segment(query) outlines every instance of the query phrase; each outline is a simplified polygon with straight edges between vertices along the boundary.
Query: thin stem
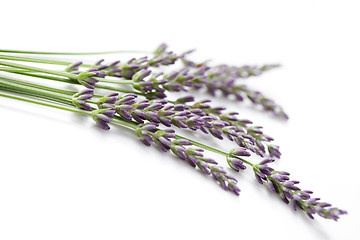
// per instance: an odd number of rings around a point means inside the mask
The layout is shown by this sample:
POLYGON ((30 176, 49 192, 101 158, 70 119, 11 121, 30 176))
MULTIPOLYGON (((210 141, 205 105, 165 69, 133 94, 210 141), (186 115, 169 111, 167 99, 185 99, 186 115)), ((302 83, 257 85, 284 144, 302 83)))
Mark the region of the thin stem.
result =
MULTIPOLYGON (((73 62, 64 61, 52 59, 38 58, 28 57, 18 56, 4 55, 0 54, 0 59, 6 60, 19 61, 28 62, 39 63, 50 64, 67 66, 73 63, 73 62)), ((91 67, 94 65, 88 64, 81 64, 81 67, 91 67)))
MULTIPOLYGON (((212 152, 225 156, 225 157, 229 155, 227 152, 222 151, 218 149, 204 144, 188 138, 175 134, 176 138, 184 139, 190 141, 192 143, 196 146, 212 152)), ((252 166, 253 168, 254 164, 242 158, 240 158, 236 156, 232 156, 232 157, 237 158, 241 160, 245 163, 252 166)))
MULTIPOLYGON (((51 80, 73 84, 82 85, 76 81, 59 77, 35 73, 30 73, 26 70, 18 69, 11 68, 13 69, 4 68, 0 68, 0 71, 3 71, 12 73, 17 74, 34 77, 41 78, 49 80, 51 80)), ((114 91, 125 93, 132 93, 143 96, 146 95, 140 92, 121 88, 118 88, 110 86, 98 84, 94 84, 96 88, 104 89, 114 91)))
POLYGON ((133 81, 129 80, 125 80, 111 79, 106 79, 97 77, 93 77, 98 80, 99 80, 99 82, 109 83, 120 84, 133 84, 133 81))
POLYGON ((109 51, 97 52, 52 52, 32 51, 28 51, 16 50, 12 50, 0 49, 0 52, 9 53, 15 53, 30 54, 34 54, 53 55, 96 55, 107 54, 124 53, 128 53, 147 54, 151 54, 153 53, 148 51, 128 50, 109 51))
POLYGON ((0 82, 0 89, 6 89, 9 91, 26 94, 29 95, 37 97, 44 97, 49 100, 60 100, 62 104, 63 103, 68 103, 72 105, 72 99, 66 96, 53 93, 50 93, 46 91, 38 90, 35 88, 30 87, 22 86, 21 85, 7 82, 0 82))
POLYGON ((86 111, 84 110, 73 108, 72 108, 65 106, 52 103, 42 101, 34 99, 26 98, 20 96, 12 95, 5 93, 0 92, 0 96, 18 100, 32 103, 49 107, 51 107, 59 109, 73 112, 85 115, 91 115, 91 112, 86 111))
POLYGON ((50 87, 33 83, 19 80, 14 79, 6 78, 0 76, 0 80, 3 80, 21 85, 31 87, 48 91, 64 94, 69 95, 73 95, 77 92, 76 91, 72 91, 55 88, 50 87))
POLYGON ((0 90, 10 92, 33 97, 44 99, 72 106, 74 105, 69 101, 64 99, 46 95, 39 93, 28 91, 18 88, 14 88, 4 85, 0 83, 0 90))
POLYGON ((112 122, 117 123, 121 125, 125 126, 132 129, 136 129, 138 126, 138 124, 131 121, 127 121, 120 118, 121 117, 115 117, 117 118, 113 118, 112 121, 112 122))
MULTIPOLYGON (((29 73, 29 70, 26 70, 14 68, 1 68, 0 66, 0 71, 10 72, 13 73, 17 73, 29 76, 34 76, 38 77, 39 75, 35 73, 29 73)), ((103 78, 93 77, 100 81, 101 82, 107 83, 126 84, 132 84, 133 82, 129 80, 108 79, 103 78)), ((3 55, 0 55, 0 59, 13 60, 13 59, 6 58, 2 58, 3 55)), ((82 66, 89 67, 93 66, 91 65, 86 65, 82 64, 82 66)), ((53 77, 52 79, 56 80, 60 78, 53 77)), ((65 65, 72 64, 67 62, 65 62, 69 64, 63 64, 65 65)), ((38 61, 32 61, 35 62, 40 62, 38 61)), ((28 61, 27 61, 25 62, 30 62, 28 61)), ((57 64, 55 63, 54 63, 52 64, 57 64)), ((57 72, 62 72, 60 71, 59 71, 57 72)), ((21 61, 20 59, 19 61, 21 61)), ((44 61, 43 63, 45 63, 44 61)), ((42 74, 41 76, 43 76, 42 74)), ((61 80, 63 80, 62 78, 61 80)))
POLYGON ((74 84, 79 84, 78 82, 60 77, 55 76, 47 75, 36 73, 32 73, 31 71, 22 69, 12 68, 0 68, 0 71, 2 71, 16 74, 40 78, 57 81, 74 84))
POLYGON ((14 63, 3 61, 0 60, 0 65, 6 66, 9 67, 13 67, 28 70, 32 71, 45 73, 55 75, 66 77, 72 80, 77 80, 77 75, 61 71, 52 70, 40 68, 30 66, 21 64, 14 63))
POLYGON ((64 65, 66 66, 71 64, 71 62, 62 61, 58 60, 54 60, 37 58, 23 57, 16 56, 4 55, 0 54, 0 59, 6 60, 19 61, 29 62, 40 63, 51 64, 60 65, 64 65))
POLYGON ((124 93, 133 93, 135 94, 144 96, 146 94, 144 94, 140 92, 126 89, 118 88, 113 87, 105 85, 95 84, 95 87, 98 88, 110 90, 124 93))

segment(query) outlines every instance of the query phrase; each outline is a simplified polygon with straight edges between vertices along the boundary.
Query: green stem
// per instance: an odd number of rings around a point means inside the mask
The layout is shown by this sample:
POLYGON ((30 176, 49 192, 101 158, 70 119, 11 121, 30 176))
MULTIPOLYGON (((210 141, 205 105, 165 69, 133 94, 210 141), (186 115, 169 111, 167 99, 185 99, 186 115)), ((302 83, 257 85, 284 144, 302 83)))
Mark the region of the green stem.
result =
MULTIPOLYGON (((227 152, 222 151, 218 149, 204 144, 188 138, 175 134, 176 138, 184 139, 189 141, 194 144, 193 145, 204 149, 221 155, 225 156, 225 157, 229 155, 227 152)), ((251 166, 254 166, 254 164, 242 158, 236 156, 232 156, 232 157, 237 158, 241 160, 245 163, 251 166)))
MULTIPOLYGON (((71 62, 62 61, 54 60, 37 58, 21 57, 16 56, 2 55, 0 53, 0 59, 6 60, 19 61, 29 62, 36 63, 41 63, 58 65, 62 65, 67 66, 73 63, 71 62)), ((132 84, 132 82, 124 80, 116 80, 100 78, 95 78, 97 79, 101 82, 107 83, 124 84, 132 84)), ((80 66, 85 67, 91 67, 94 65, 83 64, 80 66)), ((14 72, 14 70, 10 69, 8 70, 14 72)), ((7 71, 5 68, 4 71, 7 71)), ((60 72, 59 70, 58 73, 60 72)))
POLYGON ((68 105, 73 106, 73 104, 67 100, 61 99, 63 98, 59 98, 52 96, 45 95, 38 93, 32 92, 17 88, 13 88, 2 84, 0 84, 0 90, 10 92, 33 97, 44 99, 68 105))
POLYGON ((30 87, 22 86, 18 84, 6 82, 0 82, 0 89, 6 89, 9 91, 15 92, 37 97, 43 97, 49 100, 54 100, 54 101, 58 100, 62 103, 64 103, 72 105, 72 99, 66 96, 58 94, 50 93, 46 91, 39 90, 35 88, 30 87))
MULTIPOLYGON (((0 68, 0 71, 3 71, 17 74, 34 77, 41 78, 49 80, 51 80, 73 84, 82 85, 76 81, 59 77, 46 75, 42 74, 34 73, 29 73, 27 70, 17 69, 0 68)), ((99 84, 95 84, 95 87, 98 88, 103 89, 120 92, 125 93, 132 93, 143 96, 146 95, 140 92, 126 89, 113 87, 111 86, 103 85, 99 84)))
POLYGON ((91 115, 91 112, 90 112, 83 110, 69 107, 52 103, 42 101, 34 99, 26 98, 20 96, 12 95, 5 93, 0 92, 0 96, 18 100, 36 104, 59 109, 73 112, 85 115, 91 115))
POLYGON ((152 54, 152 52, 147 51, 127 50, 110 51, 96 52, 52 52, 32 51, 28 51, 16 50, 12 50, 0 49, 0 52, 9 53, 15 53, 30 54, 34 54, 53 55, 96 55, 107 54, 124 53, 128 53, 147 54, 152 54))
POLYGON ((39 78, 48 79, 46 80, 51 80, 68 83, 75 84, 79 84, 78 82, 60 77, 55 76, 47 75, 36 73, 32 73, 28 70, 13 68, 0 68, 0 71, 2 71, 16 74, 28 76, 39 78))
POLYGON ((94 77, 95 79, 99 80, 99 82, 109 83, 120 84, 133 84, 133 81, 131 80, 126 80, 110 79, 106 79, 102 78, 94 77))
POLYGON ((34 67, 31 66, 14 63, 3 61, 0 60, 0 65, 6 66, 9 67, 13 67, 28 70, 32 71, 45 73, 54 75, 66 77, 72 80, 77 80, 77 75, 61 71, 52 70, 40 68, 34 67))
MULTIPOLYGON (((61 65, 67 66, 73 63, 71 62, 57 60, 47 59, 36 58, 24 57, 15 56, 5 55, 0 54, 0 59, 6 60, 19 61, 27 62, 40 63, 48 64, 61 65)), ((87 65, 89 66, 85 66, 85 67, 89 67, 92 65, 87 65)))
POLYGON ((144 96, 146 95, 140 92, 126 89, 118 88, 113 87, 105 85, 95 84, 95 88, 98 88, 110 90, 124 93, 133 93, 139 95, 144 96))
MULTIPOLYGON (((65 79, 53 76, 44 75, 35 73, 30 73, 29 70, 26 70, 14 68, 0 68, 0 71, 2 71, 14 73, 19 74, 36 77, 54 80, 56 81, 67 82, 67 83, 70 81, 65 79)), ((100 82, 108 83, 121 84, 132 84, 133 82, 129 80, 117 80, 107 79, 95 77, 100 82)), ((0 64, 1 66, 1 62, 0 60, 0 64)), ((56 71, 59 72, 61 71, 56 71)), ((1 60, 1 56, 0 58, 1 60)))
POLYGON ((33 83, 19 80, 14 79, 6 78, 0 76, 0 80, 4 80, 10 82, 21 85, 35 88, 48 91, 53 92, 59 93, 67 95, 73 95, 78 92, 74 91, 72 91, 55 88, 50 87, 33 83))
POLYGON ((136 129, 138 126, 139 125, 131 121, 127 121, 120 118, 121 117, 115 117, 117 118, 113 118, 112 121, 112 122, 117 123, 121 125, 125 126, 132 129, 136 129))

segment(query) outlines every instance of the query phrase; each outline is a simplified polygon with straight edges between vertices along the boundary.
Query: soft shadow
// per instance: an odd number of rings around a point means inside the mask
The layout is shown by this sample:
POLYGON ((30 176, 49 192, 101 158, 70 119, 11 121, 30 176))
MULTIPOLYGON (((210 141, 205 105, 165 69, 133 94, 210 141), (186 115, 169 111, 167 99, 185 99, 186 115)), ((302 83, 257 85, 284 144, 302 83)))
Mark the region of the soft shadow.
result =
MULTIPOLYGON (((68 124, 68 122, 64 121, 54 117, 53 118, 51 114, 43 114, 35 111, 30 111, 26 109, 28 108, 21 108, 20 106, 12 105, 13 106, 7 105, 0 105, 0 108, 15 112, 19 112, 23 113, 27 115, 30 115, 45 119, 58 122, 59 123, 68 124)), ((73 115, 77 115, 79 114, 75 114, 73 115)), ((59 111, 61 111, 60 109, 59 111)), ((51 113, 51 111, 49 112, 51 113)))

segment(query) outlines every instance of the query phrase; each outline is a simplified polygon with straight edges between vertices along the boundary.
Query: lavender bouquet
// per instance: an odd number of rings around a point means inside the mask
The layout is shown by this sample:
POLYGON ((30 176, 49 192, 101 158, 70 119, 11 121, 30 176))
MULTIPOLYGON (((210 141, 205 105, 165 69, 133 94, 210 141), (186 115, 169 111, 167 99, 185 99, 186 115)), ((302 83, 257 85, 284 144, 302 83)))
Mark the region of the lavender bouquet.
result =
POLYGON ((219 91, 225 97, 231 96, 240 102, 246 102, 261 106, 264 111, 272 112, 275 117, 285 119, 289 118, 282 107, 258 91, 249 88, 239 80, 259 75, 269 70, 279 67, 279 65, 247 66, 211 65, 207 62, 193 62, 189 57, 192 51, 177 54, 167 50, 164 43, 146 57, 135 58, 125 61, 106 62, 102 59, 92 64, 85 64, 81 61, 70 62, 49 58, 24 56, 24 54, 63 55, 83 55, 113 53, 117 52, 79 53, 35 52, 7 50, 0 50, 0 72, 0 96, 90 116, 100 129, 109 130, 112 123, 133 130, 143 144, 156 147, 163 152, 170 152, 204 174, 209 175, 224 189, 238 195, 240 191, 236 178, 231 175, 213 159, 205 156, 205 150, 224 156, 230 168, 237 173, 250 167, 259 184, 266 186, 294 209, 304 211, 311 219, 316 214, 324 218, 336 220, 346 212, 312 196, 313 191, 300 189, 298 180, 290 180, 290 173, 273 169, 270 164, 281 157, 279 146, 273 143, 274 139, 263 132, 262 127, 253 124, 250 120, 241 118, 237 112, 228 112, 225 107, 214 107, 209 99, 198 101, 193 95, 172 99, 167 96, 170 92, 186 92, 191 89, 198 90, 202 89, 212 97, 219 91), (177 129, 187 129, 208 134, 217 139, 233 142, 232 150, 225 151, 212 147, 207 144, 176 134, 177 129), (49 87, 48 81, 56 81, 77 87, 75 92, 63 87, 49 87), (56 65, 58 69, 42 67, 36 67, 28 63, 36 63, 56 65), (251 162, 249 157, 256 154, 259 162, 251 162), (25 80, 19 76, 27 76, 39 82, 25 80))

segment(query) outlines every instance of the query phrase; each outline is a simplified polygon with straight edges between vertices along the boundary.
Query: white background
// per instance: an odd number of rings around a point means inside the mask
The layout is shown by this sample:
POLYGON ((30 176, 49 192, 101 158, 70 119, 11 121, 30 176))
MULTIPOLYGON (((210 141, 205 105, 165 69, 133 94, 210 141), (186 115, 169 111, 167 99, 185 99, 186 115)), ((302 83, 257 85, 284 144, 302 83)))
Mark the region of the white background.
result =
MULTIPOLYGON (((224 191, 210 178, 201 174, 179 159, 142 145, 131 130, 113 127, 108 133, 97 129, 92 120, 69 113, 2 98, 0 102, 0 239, 242 239, 359 239, 354 227, 359 227, 359 125, 359 65, 360 46, 359 28, 360 18, 358 1, 235 1, 182 1, 2 1, 0 11, 0 48, 7 49, 57 51, 90 51, 135 49, 152 51, 159 43, 166 42, 176 51, 198 48, 194 58, 202 60, 213 59, 214 63, 245 64, 282 63, 281 68, 246 81, 252 88, 260 90, 283 106, 290 116, 290 121, 284 122, 253 108, 248 103, 237 103, 223 99, 217 100, 215 104, 223 105, 262 126, 267 134, 274 137, 284 156, 274 165, 277 169, 290 171, 294 179, 299 179, 301 188, 313 190, 315 195, 350 213, 336 222, 319 218, 310 221, 303 213, 293 211, 276 196, 257 183, 250 170, 243 173, 233 173, 239 180, 239 185, 242 190, 240 197, 224 191)), ((233 144, 225 140, 221 142, 212 141, 212 145, 225 150, 233 148, 233 144)), ((210 154, 225 166, 225 159, 210 154)), ((119 55, 111 57, 125 58, 119 55)))

